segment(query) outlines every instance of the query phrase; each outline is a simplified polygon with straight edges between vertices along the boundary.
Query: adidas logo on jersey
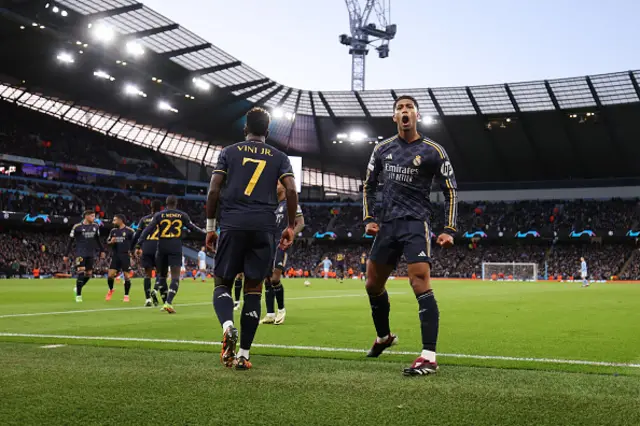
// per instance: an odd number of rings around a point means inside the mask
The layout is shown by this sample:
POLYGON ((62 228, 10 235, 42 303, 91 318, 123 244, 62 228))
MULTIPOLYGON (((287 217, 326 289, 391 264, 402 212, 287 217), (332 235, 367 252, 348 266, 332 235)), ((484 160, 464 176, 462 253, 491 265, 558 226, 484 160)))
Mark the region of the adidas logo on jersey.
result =
POLYGON ((252 311, 247 313, 246 314, 246 315, 256 319, 259 319, 259 317, 256 311, 252 311))
POLYGON ((392 154, 388 154, 385 158, 385 160, 392 160, 392 154))
POLYGON ((423 251, 421 251, 418 255, 418 257, 427 257, 426 253, 423 251))

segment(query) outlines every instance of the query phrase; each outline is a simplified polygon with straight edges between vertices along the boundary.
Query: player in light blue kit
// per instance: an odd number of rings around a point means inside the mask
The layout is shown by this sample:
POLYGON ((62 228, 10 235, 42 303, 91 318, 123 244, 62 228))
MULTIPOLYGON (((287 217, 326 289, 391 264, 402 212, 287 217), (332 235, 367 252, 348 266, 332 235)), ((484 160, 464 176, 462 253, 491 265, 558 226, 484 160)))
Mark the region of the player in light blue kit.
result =
POLYGON ((198 271, 196 274, 193 279, 195 280, 199 277, 203 278, 202 279, 202 282, 205 282, 206 276, 207 278, 206 263, 206 255, 205 248, 204 245, 198 253, 198 271))
POLYGON ((581 263, 581 273, 580 271, 582 282, 582 287, 587 287, 590 285, 587 278, 588 274, 587 265, 584 257, 580 257, 581 263))
POLYGON ((329 276, 329 272, 332 265, 332 263, 328 256, 327 255, 318 265, 318 269, 322 264, 323 268, 323 274, 325 281, 329 276))

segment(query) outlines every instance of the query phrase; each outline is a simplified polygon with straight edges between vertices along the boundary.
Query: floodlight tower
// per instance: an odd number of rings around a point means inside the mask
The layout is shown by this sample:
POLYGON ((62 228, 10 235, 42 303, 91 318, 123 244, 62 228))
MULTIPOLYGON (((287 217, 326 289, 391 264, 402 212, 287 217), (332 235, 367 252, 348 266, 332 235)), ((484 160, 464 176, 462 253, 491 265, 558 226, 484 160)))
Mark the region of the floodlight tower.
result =
POLYGON ((352 67, 351 90, 360 91, 365 89, 365 58, 369 51, 368 44, 380 43, 376 47, 379 58, 387 58, 389 54, 389 42, 396 36, 397 26, 389 23, 390 19, 390 0, 367 0, 363 10, 360 5, 360 0, 345 0, 349 14, 351 35, 343 34, 339 36, 340 43, 350 47, 349 53, 352 57, 352 67), (370 19, 373 10, 378 21, 370 19))

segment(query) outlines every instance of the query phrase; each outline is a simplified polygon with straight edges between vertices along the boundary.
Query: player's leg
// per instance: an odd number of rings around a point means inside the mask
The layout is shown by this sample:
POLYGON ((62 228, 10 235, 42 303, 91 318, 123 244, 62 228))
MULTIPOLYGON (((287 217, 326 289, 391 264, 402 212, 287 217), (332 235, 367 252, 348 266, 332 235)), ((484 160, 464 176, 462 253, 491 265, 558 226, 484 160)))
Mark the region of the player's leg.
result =
POLYGON ((157 306, 158 302, 157 295, 156 297, 155 292, 152 292, 151 285, 152 276, 153 268, 146 266, 148 265, 143 265, 144 271, 144 276, 143 285, 145 296, 145 307, 157 306))
POLYGON ((275 312, 275 296, 273 287, 271 282, 272 276, 268 276, 264 281, 265 293, 265 299, 266 313, 264 318, 259 322, 262 324, 274 324, 276 315, 275 312))
POLYGON ((274 237, 271 233, 254 231, 247 235, 246 248, 243 268, 245 277, 244 288, 244 303, 241 318, 241 327, 240 346, 236 368, 240 370, 246 370, 251 368, 250 357, 249 353, 260 321, 261 309, 262 283, 272 270, 273 261, 275 253, 274 237))
POLYGON ((245 235, 244 231, 221 231, 215 255, 213 305, 215 311, 223 330, 222 348, 220 356, 221 363, 227 367, 233 367, 235 363, 236 350, 238 339, 238 331, 234 324, 234 303, 231 293, 235 278, 242 271, 244 255, 245 235))
POLYGON ((431 245, 430 231, 427 224, 416 221, 406 222, 406 229, 403 236, 404 248, 404 254, 408 264, 408 272, 410 283, 418 303, 419 318, 421 326, 422 348, 421 354, 410 367, 404 370, 404 375, 426 375, 435 373, 438 369, 436 358, 436 349, 439 327, 439 309, 430 283, 431 245))
POLYGON ((282 302, 278 301, 279 309, 284 309, 284 295, 281 283, 280 283, 282 272, 286 264, 286 256, 285 252, 276 247, 275 258, 271 263, 273 266, 273 271, 265 280, 265 304, 267 311, 265 317, 261 320, 260 324, 275 324, 276 320, 275 304, 277 295, 276 285, 282 289, 281 296, 277 296, 282 298, 282 302))
POLYGON ((281 280, 284 269, 286 266, 287 254, 282 252, 283 260, 281 265, 277 258, 276 265, 273 271, 271 278, 271 283, 276 301, 277 302, 278 310, 275 320, 275 325, 279 325, 283 324, 285 319, 286 313, 284 301, 284 288, 281 280))
POLYGON ((243 273, 239 273, 235 278, 234 289, 234 310, 238 310, 239 309, 242 302, 241 300, 243 284, 244 277, 243 273))
POLYGON ((114 292, 114 283, 117 273, 121 270, 121 266, 119 260, 120 260, 118 255, 114 254, 111 259, 111 262, 108 270, 107 279, 108 287, 108 291, 105 297, 105 301, 110 301, 114 292))
POLYGON ((82 302, 82 290, 84 286, 85 282, 85 274, 84 259, 81 257, 77 257, 75 261, 76 275, 77 275, 76 280, 75 292, 76 296, 76 302, 82 302))
POLYGON ((159 252, 156 255, 156 260, 158 281, 157 284, 158 290, 161 296, 163 303, 166 303, 168 292, 167 278, 169 269, 168 258, 166 254, 159 252))
POLYGON ((181 278, 180 274, 182 262, 181 256, 181 252, 176 253, 171 253, 167 254, 168 265, 171 272, 171 280, 168 291, 166 300, 164 306, 164 310, 169 313, 175 313, 175 309, 173 307, 173 301, 178 292, 180 280, 181 278))
POLYGON ((372 317, 377 337, 367 355, 369 357, 377 357, 386 349, 398 342, 397 336, 391 333, 389 320, 390 308, 390 302, 386 287, 386 283, 391 273, 395 268, 402 252, 394 233, 394 223, 387 223, 380 226, 380 230, 373 244, 367 266, 367 275, 365 287, 368 295, 372 313, 372 317))
POLYGON ((122 271, 124 278, 124 294, 123 301, 127 303, 130 301, 130 292, 132 284, 131 283, 131 263, 130 259, 128 255, 124 255, 120 260, 122 271))

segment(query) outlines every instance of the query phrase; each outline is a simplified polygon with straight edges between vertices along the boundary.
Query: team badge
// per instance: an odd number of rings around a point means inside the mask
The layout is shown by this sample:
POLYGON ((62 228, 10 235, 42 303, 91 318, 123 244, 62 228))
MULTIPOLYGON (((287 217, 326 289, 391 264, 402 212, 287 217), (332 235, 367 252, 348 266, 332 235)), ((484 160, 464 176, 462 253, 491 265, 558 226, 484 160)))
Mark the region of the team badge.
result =
POLYGON ((413 159, 413 165, 417 167, 420 166, 421 162, 421 157, 422 156, 418 155, 413 159))

